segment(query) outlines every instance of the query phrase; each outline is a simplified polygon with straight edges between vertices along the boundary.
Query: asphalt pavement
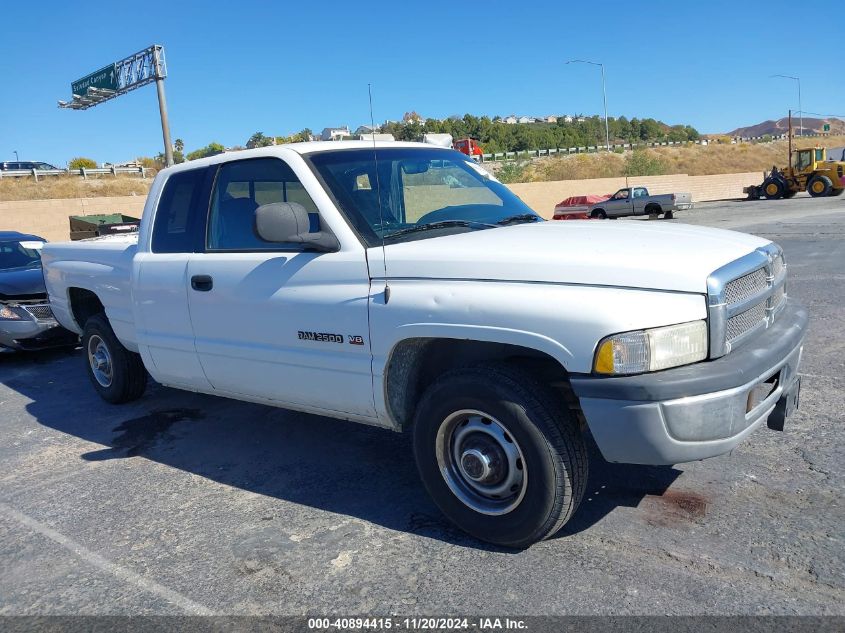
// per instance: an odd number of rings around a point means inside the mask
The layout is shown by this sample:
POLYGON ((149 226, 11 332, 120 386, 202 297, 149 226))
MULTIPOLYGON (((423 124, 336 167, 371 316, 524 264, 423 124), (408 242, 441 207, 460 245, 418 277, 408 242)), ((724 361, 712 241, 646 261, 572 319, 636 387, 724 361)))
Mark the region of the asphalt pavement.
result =
POLYGON ((84 376, 81 351, 0 356, 0 614, 662 614, 845 614, 845 448, 845 198, 811 199, 804 197, 781 201, 707 203, 672 220, 745 231, 776 240, 783 246, 789 267, 788 294, 809 307, 812 321, 805 345, 801 407, 782 434, 763 427, 729 455, 676 467, 610 466, 594 453, 588 492, 579 512, 557 537, 522 551, 500 550, 469 538, 445 521, 419 484, 407 438, 390 432, 340 421, 152 386, 140 401, 116 407, 100 401, 84 376))

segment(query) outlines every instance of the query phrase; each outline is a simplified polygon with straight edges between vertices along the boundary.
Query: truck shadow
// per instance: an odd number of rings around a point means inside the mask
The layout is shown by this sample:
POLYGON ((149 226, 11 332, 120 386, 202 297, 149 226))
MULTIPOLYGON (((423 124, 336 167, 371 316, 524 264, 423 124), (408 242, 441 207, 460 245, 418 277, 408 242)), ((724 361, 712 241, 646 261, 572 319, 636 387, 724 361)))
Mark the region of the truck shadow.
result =
MULTIPOLYGON (((408 437, 383 429, 227 399, 169 389, 151 383, 144 397, 133 403, 116 407, 100 401, 83 372, 81 352, 34 355, 0 361, 0 381, 30 400, 25 409, 43 426, 104 446, 78 455, 84 461, 99 461, 141 457, 233 487, 280 500, 362 519, 394 530, 416 534, 470 548, 503 551, 473 539, 451 525, 429 499, 418 478, 408 437)), ((591 476, 581 509, 558 535, 564 537, 588 529, 618 506, 636 506, 646 495, 663 493, 681 473, 677 469, 610 465, 593 449, 591 476)))

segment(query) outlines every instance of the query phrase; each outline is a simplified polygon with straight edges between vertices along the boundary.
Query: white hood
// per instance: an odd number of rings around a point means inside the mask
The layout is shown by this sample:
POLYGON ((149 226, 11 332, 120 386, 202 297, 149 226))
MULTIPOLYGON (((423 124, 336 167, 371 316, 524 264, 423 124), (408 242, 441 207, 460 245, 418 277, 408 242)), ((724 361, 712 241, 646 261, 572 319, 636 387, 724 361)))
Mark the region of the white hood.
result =
MULTIPOLYGON (((666 222, 589 220, 585 221, 551 221, 482 230, 385 246, 388 278, 462 279, 583 284, 706 293, 706 278, 716 269, 771 242, 748 234, 666 222)), ((371 274, 377 278, 383 277, 381 247, 368 250, 371 274)))

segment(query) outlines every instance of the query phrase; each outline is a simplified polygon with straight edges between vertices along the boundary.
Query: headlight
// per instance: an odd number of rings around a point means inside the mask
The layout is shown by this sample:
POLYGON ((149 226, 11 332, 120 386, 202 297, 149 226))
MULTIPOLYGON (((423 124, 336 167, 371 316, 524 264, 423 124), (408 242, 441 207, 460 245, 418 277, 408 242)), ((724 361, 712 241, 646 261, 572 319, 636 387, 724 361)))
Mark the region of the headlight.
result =
POLYGON ((603 374, 631 374, 655 371, 688 364, 703 360, 707 357, 708 343, 707 325, 703 320, 676 325, 617 334, 603 339, 597 349, 594 366, 595 372, 603 374))
POLYGON ((19 314, 12 308, 6 305, 0 305, 0 320, 21 320, 23 317, 19 314))

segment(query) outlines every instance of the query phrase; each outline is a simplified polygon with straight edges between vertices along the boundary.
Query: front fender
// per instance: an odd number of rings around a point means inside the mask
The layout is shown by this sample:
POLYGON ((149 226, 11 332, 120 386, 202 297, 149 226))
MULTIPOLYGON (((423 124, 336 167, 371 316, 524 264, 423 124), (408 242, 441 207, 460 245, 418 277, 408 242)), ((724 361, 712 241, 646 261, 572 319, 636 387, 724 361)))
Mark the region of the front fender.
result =
POLYGON ((385 373, 392 352, 401 341, 417 338, 439 338, 503 343, 534 349, 556 359, 568 373, 591 373, 595 347, 602 338, 615 333, 674 324, 706 318, 706 303, 703 294, 563 284, 461 280, 395 279, 389 281, 391 290, 389 303, 373 299, 370 304, 370 334, 373 357, 374 390, 378 408, 384 410, 378 398, 383 391, 385 373))

